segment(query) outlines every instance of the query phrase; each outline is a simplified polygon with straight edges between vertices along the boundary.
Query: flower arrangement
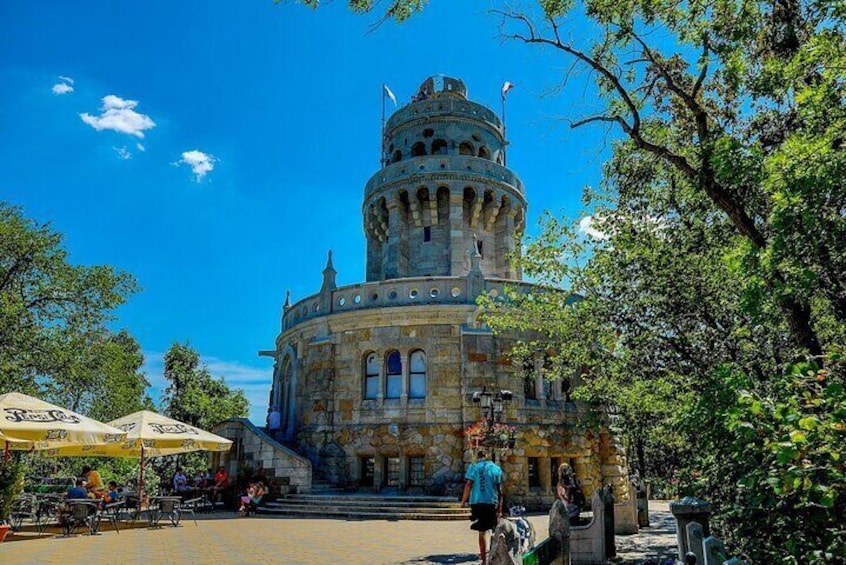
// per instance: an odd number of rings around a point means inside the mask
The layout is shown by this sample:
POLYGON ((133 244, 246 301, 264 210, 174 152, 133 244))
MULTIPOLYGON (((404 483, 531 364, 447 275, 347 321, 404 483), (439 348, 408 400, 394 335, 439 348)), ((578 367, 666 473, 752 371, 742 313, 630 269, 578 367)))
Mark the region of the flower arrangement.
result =
POLYGON ((490 447, 513 447, 516 436, 516 427, 498 422, 490 422, 484 418, 474 423, 465 430, 464 434, 470 441, 474 445, 490 447))

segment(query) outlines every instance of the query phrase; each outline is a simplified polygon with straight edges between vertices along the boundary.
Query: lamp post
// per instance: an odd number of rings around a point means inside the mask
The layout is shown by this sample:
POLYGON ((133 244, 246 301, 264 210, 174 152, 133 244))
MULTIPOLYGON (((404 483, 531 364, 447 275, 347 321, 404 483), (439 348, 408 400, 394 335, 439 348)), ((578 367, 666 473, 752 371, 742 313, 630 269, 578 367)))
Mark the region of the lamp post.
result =
MULTIPOLYGON (((513 400, 513 393, 509 390, 502 390, 488 391, 486 387, 483 387, 482 391, 473 392, 472 401, 480 406, 482 418, 485 422, 489 430, 493 428, 495 424, 502 422, 502 418, 507 406, 513 400)), ((508 441, 507 442, 509 447, 513 447, 516 439, 516 430, 512 429, 509 433, 508 441)))

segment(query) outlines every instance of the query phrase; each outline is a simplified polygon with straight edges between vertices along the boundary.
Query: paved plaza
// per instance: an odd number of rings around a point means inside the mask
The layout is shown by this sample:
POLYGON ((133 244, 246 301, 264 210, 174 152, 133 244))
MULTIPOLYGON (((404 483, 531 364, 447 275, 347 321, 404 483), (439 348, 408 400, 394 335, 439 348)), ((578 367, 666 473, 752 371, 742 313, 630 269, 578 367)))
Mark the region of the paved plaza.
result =
MULTIPOLYGON (((238 518, 229 513, 219 512, 215 514, 198 516, 196 525, 189 519, 176 528, 167 526, 154 530, 139 526, 115 532, 106 529, 99 536, 78 535, 66 538, 54 533, 39 536, 28 532, 11 536, 0 547, 0 561, 3 565, 83 563, 87 564, 202 564, 347 565, 433 565, 438 564, 477 565, 475 533, 470 531, 467 522, 401 521, 353 521, 329 519, 305 519, 265 516, 238 518)), ((652 527, 635 536, 617 536, 618 552, 624 563, 639 563, 643 558, 669 554, 675 542, 673 523, 665 504, 652 502, 652 527)), ((541 538, 545 537, 547 516, 538 515, 529 517, 541 538)))

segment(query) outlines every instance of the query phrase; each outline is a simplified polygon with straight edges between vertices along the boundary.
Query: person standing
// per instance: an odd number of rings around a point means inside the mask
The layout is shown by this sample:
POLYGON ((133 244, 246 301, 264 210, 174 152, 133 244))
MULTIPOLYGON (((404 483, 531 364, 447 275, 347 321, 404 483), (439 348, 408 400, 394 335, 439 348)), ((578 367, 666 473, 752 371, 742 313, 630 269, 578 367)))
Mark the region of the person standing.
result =
POLYGON ((491 531, 497 526, 498 521, 502 514, 502 471, 500 467, 488 459, 485 451, 481 449, 478 453, 478 461, 469 467, 465 476, 466 481, 461 503, 461 508, 466 507, 469 498, 471 513, 471 529, 478 532, 480 554, 482 563, 486 563, 487 551, 486 532, 491 531))

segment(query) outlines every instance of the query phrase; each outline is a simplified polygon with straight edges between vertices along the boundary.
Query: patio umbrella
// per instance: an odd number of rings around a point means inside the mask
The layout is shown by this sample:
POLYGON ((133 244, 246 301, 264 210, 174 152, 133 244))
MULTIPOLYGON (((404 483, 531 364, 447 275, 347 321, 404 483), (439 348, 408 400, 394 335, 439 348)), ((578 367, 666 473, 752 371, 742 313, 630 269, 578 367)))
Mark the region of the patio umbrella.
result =
POLYGON ((150 411, 140 411, 112 421, 108 424, 127 434, 121 442, 98 446, 82 445, 56 447, 44 450, 43 454, 53 457, 66 456, 95 456, 137 458, 140 460, 139 480, 139 500, 142 493, 144 464, 145 458, 186 453, 203 450, 208 451, 226 451, 230 449, 232 441, 184 423, 150 411))
POLYGON ((125 438, 126 432, 82 415, 27 395, 13 392, 0 395, 0 440, 5 444, 5 449, 38 449, 73 446, 116 445, 125 438))

